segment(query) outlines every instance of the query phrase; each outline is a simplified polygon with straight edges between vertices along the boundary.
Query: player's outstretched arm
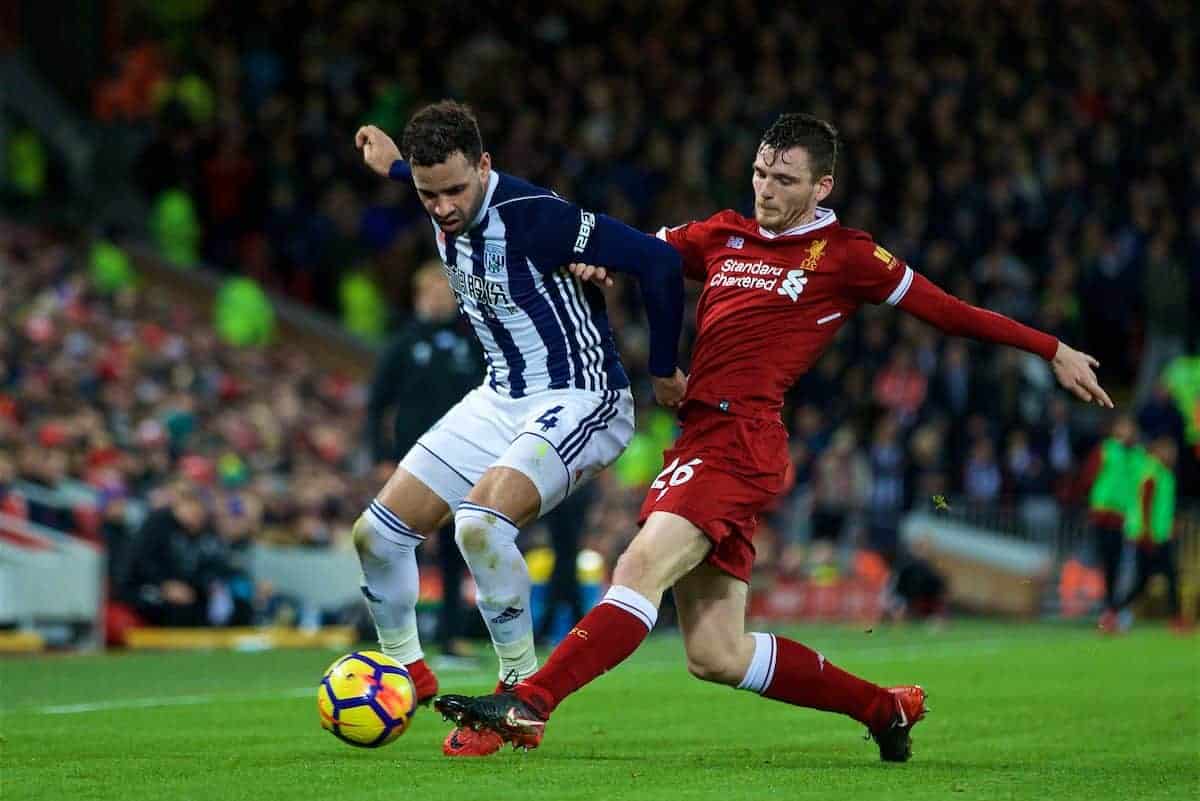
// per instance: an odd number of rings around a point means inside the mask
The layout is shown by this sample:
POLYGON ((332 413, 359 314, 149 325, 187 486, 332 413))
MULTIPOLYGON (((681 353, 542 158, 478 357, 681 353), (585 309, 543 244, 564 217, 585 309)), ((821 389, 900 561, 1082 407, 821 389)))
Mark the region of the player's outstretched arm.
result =
POLYGON ((921 275, 914 273, 911 284, 898 304, 900 308, 951 335, 963 336, 981 341, 1012 346, 1040 356, 1050 362, 1056 378, 1063 387, 1085 402, 1093 402, 1108 408, 1114 407, 1111 399, 1099 384, 1094 371, 1099 362, 1088 354, 1075 350, 1050 335, 1022 324, 1003 315, 968 304, 944 291, 921 275))
POLYGON ((355 146, 362 151, 364 162, 374 171, 378 174, 385 177, 397 177, 390 174, 394 164, 402 158, 399 150, 392 138, 375 125, 366 125, 359 128, 355 136, 355 146))

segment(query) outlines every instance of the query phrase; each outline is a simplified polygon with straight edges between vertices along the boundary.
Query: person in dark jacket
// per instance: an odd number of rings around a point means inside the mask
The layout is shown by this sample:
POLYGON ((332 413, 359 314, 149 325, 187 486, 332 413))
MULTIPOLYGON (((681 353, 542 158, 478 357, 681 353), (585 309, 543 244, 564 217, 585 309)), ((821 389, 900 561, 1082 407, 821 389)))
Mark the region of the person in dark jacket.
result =
POLYGON ((139 616, 152 625, 167 626, 202 626, 211 623, 209 614, 211 594, 232 571, 228 548, 214 530, 210 513, 195 487, 182 483, 174 487, 172 500, 168 506, 152 511, 142 523, 125 554, 126 566, 118 573, 124 577, 123 587, 118 588, 118 597, 133 606, 139 616))

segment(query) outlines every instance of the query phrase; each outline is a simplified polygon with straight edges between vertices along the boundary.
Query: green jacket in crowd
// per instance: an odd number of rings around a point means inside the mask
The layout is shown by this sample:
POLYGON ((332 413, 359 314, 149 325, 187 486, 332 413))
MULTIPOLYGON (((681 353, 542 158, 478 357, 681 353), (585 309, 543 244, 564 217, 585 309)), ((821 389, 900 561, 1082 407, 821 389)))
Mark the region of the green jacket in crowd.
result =
POLYGON ((1142 464, 1148 455, 1140 445, 1126 445, 1117 439, 1109 437, 1099 447, 1098 464, 1089 467, 1095 471, 1089 496, 1089 508, 1094 517, 1101 515, 1109 517, 1115 522, 1124 518, 1133 501, 1138 477, 1142 472, 1142 464))
POLYGON ((1172 539, 1176 496, 1176 481, 1172 471, 1151 454, 1145 454, 1141 462, 1138 478, 1133 484, 1135 490, 1125 517, 1125 533, 1129 540, 1160 545, 1172 539))

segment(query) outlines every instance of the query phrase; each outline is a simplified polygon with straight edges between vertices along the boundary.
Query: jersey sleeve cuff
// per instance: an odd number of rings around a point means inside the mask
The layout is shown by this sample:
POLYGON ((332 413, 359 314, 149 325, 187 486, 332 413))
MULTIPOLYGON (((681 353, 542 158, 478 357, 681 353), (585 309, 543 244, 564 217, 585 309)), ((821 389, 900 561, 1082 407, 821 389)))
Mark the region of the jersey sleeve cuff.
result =
POLYGON ((388 175, 390 179, 400 181, 410 180, 412 176, 411 167, 404 159, 396 159, 390 167, 388 175))
POLYGON ((913 282, 914 272, 911 267, 906 265, 904 273, 896 287, 884 302, 889 305, 895 306, 899 304, 907 293, 913 282))

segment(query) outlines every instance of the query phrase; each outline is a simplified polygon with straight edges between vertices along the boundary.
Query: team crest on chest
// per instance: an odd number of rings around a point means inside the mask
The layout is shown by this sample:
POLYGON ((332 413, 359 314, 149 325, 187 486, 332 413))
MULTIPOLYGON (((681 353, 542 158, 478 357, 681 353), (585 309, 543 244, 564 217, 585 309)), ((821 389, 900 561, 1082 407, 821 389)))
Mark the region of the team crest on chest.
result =
POLYGON ((827 240, 823 239, 819 239, 812 242, 809 247, 807 255, 799 265, 800 269, 808 271, 816 271, 827 245, 827 240))
POLYGON ((503 273, 506 268, 506 253, 504 244, 499 242, 486 242, 484 250, 484 260, 485 270, 488 275, 497 275, 503 273))

